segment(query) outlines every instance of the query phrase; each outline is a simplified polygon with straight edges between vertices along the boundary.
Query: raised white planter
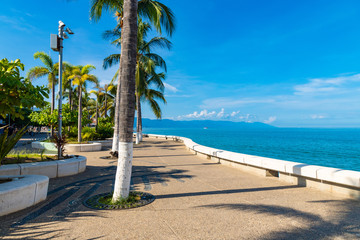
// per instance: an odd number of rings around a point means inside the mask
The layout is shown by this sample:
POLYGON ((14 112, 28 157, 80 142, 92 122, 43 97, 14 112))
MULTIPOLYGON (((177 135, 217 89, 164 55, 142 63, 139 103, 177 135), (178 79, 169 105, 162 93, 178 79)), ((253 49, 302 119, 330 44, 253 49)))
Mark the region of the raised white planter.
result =
POLYGON ((47 195, 49 178, 47 176, 35 175, 27 175, 23 176, 1 176, 2 179, 7 178, 13 179, 12 181, 3 183, 0 184, 0 216, 21 210, 34 205, 46 199, 47 195))
POLYGON ((95 142, 97 143, 83 144, 66 144, 65 147, 65 151, 68 152, 85 152, 100 151, 102 146, 101 143, 99 143, 95 142))
MULTIPOLYGON (((100 151, 102 146, 102 144, 97 141, 89 144, 66 144, 65 147, 65 151, 68 152, 83 152, 100 151)), ((54 143, 48 142, 32 142, 32 148, 39 149, 44 149, 53 151, 57 151, 57 149, 54 143)))
POLYGON ((4 165, 0 166, 0 177, 6 175, 43 175, 49 177, 47 178, 52 178, 68 176, 77 174, 85 171, 86 167, 86 163, 87 159, 83 156, 80 156, 62 160, 42 162, 30 163, 14 164, 4 165))
POLYGON ((266 176, 270 175, 279 177, 282 180, 291 183, 318 189, 330 192, 337 193, 350 197, 360 199, 360 172, 306 164, 263 157, 232 152, 203 146, 194 142, 188 138, 173 136, 151 134, 147 134, 148 136, 153 138, 170 139, 183 142, 188 149, 198 154, 204 155, 209 159, 214 159, 223 164, 234 166, 234 164, 238 164, 241 169, 266 176))
POLYGON ((102 147, 112 147, 112 140, 97 140, 95 141, 88 141, 91 143, 100 143, 102 147))

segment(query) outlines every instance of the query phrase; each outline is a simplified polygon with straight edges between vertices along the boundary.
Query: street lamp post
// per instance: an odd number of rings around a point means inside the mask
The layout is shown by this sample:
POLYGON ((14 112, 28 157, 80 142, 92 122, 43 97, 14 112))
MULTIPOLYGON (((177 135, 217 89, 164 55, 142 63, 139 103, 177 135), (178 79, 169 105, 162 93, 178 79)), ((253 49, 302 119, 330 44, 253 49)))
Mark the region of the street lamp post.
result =
MULTIPOLYGON (((58 77, 59 81, 58 94, 58 138, 61 139, 62 137, 62 82, 63 60, 63 38, 67 39, 68 37, 66 33, 71 34, 75 34, 68 28, 67 27, 64 31, 65 25, 62 21, 59 21, 58 34, 59 35, 51 34, 51 47, 54 51, 58 51, 59 53, 59 72, 58 77)), ((60 158, 62 154, 61 151, 61 146, 58 146, 58 157, 60 158)))

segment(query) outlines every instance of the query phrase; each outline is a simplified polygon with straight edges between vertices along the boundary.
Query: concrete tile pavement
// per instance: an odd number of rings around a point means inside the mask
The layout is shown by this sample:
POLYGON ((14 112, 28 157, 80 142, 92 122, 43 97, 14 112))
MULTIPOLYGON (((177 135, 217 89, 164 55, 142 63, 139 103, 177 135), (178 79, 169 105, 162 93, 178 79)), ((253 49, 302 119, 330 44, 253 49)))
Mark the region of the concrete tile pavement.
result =
POLYGON ((2 239, 163 239, 360 239, 360 202, 352 200, 338 198, 318 191, 286 184, 275 178, 260 177, 229 167, 223 166, 192 154, 180 143, 162 140, 145 138, 143 143, 135 147, 134 155, 132 181, 134 189, 149 192, 157 197, 152 204, 136 209, 112 211, 89 209, 82 205, 82 200, 91 195, 111 191, 116 167, 116 160, 103 159, 99 156, 106 156, 108 151, 80 153, 88 157, 88 168, 84 173, 74 176, 50 180, 48 200, 34 207, 0 218, 2 239))

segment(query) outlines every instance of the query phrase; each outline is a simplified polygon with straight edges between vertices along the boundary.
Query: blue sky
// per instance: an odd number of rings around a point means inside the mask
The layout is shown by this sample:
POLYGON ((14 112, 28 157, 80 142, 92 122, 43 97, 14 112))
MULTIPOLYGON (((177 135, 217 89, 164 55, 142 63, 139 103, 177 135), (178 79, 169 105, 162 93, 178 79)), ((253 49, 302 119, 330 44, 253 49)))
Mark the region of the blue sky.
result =
MULTIPOLYGON (((273 0, 215 0, 177 1, 163 0, 176 14, 177 28, 171 39, 174 45, 171 51, 160 50, 156 51, 165 58, 168 68, 165 93, 168 103, 163 108, 163 117, 178 120, 206 119, 240 121, 259 121, 282 127, 360 127, 360 2, 347 0, 339 1, 305 0, 301 1, 273 0)), ((32 58, 35 51, 44 51, 51 54, 52 58, 57 60, 57 54, 49 49, 49 33, 57 33, 57 23, 60 19, 76 33, 64 42, 64 60, 76 65, 81 64, 93 64, 98 68, 94 72, 103 84, 109 82, 116 71, 115 67, 106 71, 102 69, 102 60, 107 56, 118 51, 100 37, 102 32, 113 28, 116 23, 112 14, 105 14, 97 24, 89 20, 89 0, 67 1, 63 0, 43 1, 20 1, 4 1, 0 10, 0 57, 11 59, 20 58, 25 64, 27 70, 41 62, 32 58)), ((149 109, 144 107, 144 117, 155 118, 149 109)), ((46 84, 46 79, 39 79, 36 84, 46 84)))

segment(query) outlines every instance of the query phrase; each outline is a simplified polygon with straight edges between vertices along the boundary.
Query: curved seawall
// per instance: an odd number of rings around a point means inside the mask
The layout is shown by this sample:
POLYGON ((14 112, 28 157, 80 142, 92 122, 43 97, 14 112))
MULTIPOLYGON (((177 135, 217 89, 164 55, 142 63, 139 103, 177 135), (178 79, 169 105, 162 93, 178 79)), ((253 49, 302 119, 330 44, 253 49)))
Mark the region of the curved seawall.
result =
POLYGON ((266 177, 276 177, 283 181, 305 187, 315 188, 324 191, 342 195, 342 196, 360 199, 360 172, 320 166, 281 160, 257 156, 244 154, 212 148, 195 143, 191 139, 183 137, 151 134, 146 134, 150 137, 166 139, 183 142, 186 147, 195 154, 206 157, 208 159, 226 165, 238 168, 242 170, 266 177))

